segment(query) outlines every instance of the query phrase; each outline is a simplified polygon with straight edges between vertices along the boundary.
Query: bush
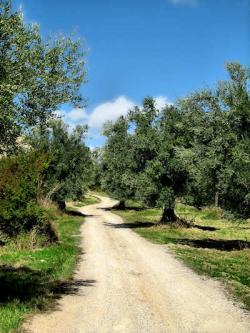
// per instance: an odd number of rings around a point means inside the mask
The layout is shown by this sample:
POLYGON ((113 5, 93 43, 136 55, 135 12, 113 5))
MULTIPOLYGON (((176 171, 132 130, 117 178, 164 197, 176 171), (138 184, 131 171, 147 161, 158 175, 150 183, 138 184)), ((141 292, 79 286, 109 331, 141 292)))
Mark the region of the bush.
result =
POLYGON ((0 232, 9 236, 12 237, 24 232, 28 232, 36 228, 37 232, 46 235, 51 240, 56 239, 56 237, 46 215, 46 211, 39 206, 38 204, 43 173, 46 163, 46 156, 40 154, 36 152, 24 152, 14 157, 3 157, 0 161, 0 232))

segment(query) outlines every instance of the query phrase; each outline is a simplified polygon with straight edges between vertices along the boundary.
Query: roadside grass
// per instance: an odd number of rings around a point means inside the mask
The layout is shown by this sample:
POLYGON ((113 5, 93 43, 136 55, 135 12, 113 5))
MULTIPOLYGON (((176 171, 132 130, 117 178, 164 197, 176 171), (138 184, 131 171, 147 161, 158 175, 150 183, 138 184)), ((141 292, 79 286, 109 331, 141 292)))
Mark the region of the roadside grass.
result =
POLYGON ((78 208, 79 208, 90 205, 99 203, 101 201, 91 193, 92 194, 86 194, 82 200, 80 201, 71 201, 66 203, 68 213, 74 215, 81 215, 78 208))
POLYGON ((54 214, 54 222, 59 235, 60 241, 49 246, 32 249, 21 249, 17 241, 16 248, 7 245, 0 248, 0 333, 17 332, 20 328, 23 321, 28 314, 53 307, 56 303, 56 299, 70 289, 70 281, 76 266, 79 253, 80 227, 83 221, 83 217, 70 216, 66 214, 58 214, 58 212, 54 214))
POLYGON ((95 204, 100 202, 100 200, 96 197, 95 196, 90 194, 86 194, 82 200, 80 201, 74 202, 74 206, 79 208, 79 207, 95 204))
POLYGON ((179 216, 193 222, 196 227, 188 228, 184 228, 173 226, 166 226, 156 225, 160 218, 162 213, 160 209, 138 209, 138 201, 133 209, 133 203, 130 202, 126 211, 117 210, 113 211, 124 218, 125 223, 139 234, 149 240, 159 244, 167 244, 172 252, 188 266, 200 274, 204 274, 222 281, 235 299, 240 300, 244 305, 246 309, 250 310, 250 248, 244 248, 250 240, 250 221, 238 220, 227 220, 222 210, 209 207, 199 210, 193 207, 178 203, 176 211, 179 216))
POLYGON ((106 192, 101 189, 91 189, 90 191, 90 195, 96 195, 105 196, 109 196, 106 192))

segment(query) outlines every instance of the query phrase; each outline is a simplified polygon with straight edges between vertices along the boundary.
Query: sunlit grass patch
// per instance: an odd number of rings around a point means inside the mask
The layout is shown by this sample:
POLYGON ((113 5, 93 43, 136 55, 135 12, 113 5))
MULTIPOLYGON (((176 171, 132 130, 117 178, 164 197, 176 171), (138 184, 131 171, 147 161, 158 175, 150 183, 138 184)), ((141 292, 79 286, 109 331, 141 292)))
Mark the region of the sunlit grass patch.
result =
POLYGON ((81 201, 73 201, 67 202, 67 210, 70 212, 78 212, 78 208, 99 203, 101 201, 94 195, 90 194, 86 194, 82 199, 81 201))
POLYGON ((29 307, 27 307, 24 305, 20 304, 17 302, 11 302, 13 303, 3 304, 0 307, 0 332, 3 333, 14 332, 14 330, 18 328, 21 324, 23 319, 23 316, 29 311, 29 307))
POLYGON ((98 198, 92 195, 88 194, 86 194, 81 201, 75 202, 74 201, 74 205, 75 207, 79 207, 95 204, 100 202, 100 200, 98 198))
POLYGON ((90 195, 95 195, 93 196, 97 195, 109 197, 109 195, 104 191, 100 189, 94 189, 96 190, 92 189, 91 189, 90 193, 89 191, 90 195))

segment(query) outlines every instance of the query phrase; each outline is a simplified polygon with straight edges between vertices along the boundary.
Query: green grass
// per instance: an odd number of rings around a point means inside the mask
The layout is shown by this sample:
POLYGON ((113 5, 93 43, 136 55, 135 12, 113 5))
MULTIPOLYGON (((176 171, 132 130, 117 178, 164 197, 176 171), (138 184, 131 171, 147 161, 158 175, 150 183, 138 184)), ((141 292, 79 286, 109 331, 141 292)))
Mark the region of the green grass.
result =
POLYGON ((94 204, 101 202, 100 201, 98 198, 90 194, 86 194, 82 200, 77 202, 74 202, 74 206, 76 207, 80 207, 94 204))
POLYGON ((174 226, 163 226, 155 225, 159 220, 162 213, 160 209, 146 209, 138 210, 138 203, 133 207, 133 203, 129 202, 130 209, 123 211, 114 211, 124 218, 125 222, 129 223, 133 230, 149 240, 159 244, 167 244, 179 259, 180 259, 188 266, 200 274, 204 274, 222 281, 227 287, 235 298, 243 302, 246 308, 250 311, 250 249, 227 251, 219 250, 232 240, 250 241, 250 222, 241 220, 227 220, 223 211, 212 207, 199 210, 195 208, 181 204, 177 204, 176 212, 181 217, 185 218, 200 227, 212 227, 217 229, 213 231, 203 230, 196 228, 182 228, 174 226), (215 248, 206 248, 208 240, 212 240, 215 248))
POLYGON ((80 237, 79 230, 83 221, 83 217, 74 217, 64 214, 56 216, 55 223, 57 229, 60 237, 60 242, 46 247, 38 248, 35 250, 19 250, 18 245, 16 250, 7 246, 0 248, 0 289, 1 287, 0 299, 1 303, 0 308, 0 333, 16 332, 20 327, 26 315, 53 306, 57 298, 63 292, 65 283, 71 279, 75 268, 80 251, 78 246, 80 237))
POLYGON ((80 201, 71 202, 67 202, 67 210, 70 212, 78 212, 78 208, 99 203, 101 201, 98 198, 91 194, 86 194, 82 200, 80 201))
POLYGON ((90 191, 90 195, 96 195, 105 196, 109 196, 106 192, 101 189, 93 189, 90 191))
POLYGON ((176 246, 175 251, 177 257, 184 261, 192 269, 201 274, 205 274, 223 281, 231 292, 235 296, 244 303, 246 308, 250 311, 250 264, 249 266, 250 258, 250 250, 248 249, 237 251, 221 251, 209 249, 198 249, 176 246))
POLYGON ((91 194, 86 194, 81 201, 69 202, 67 204, 67 209, 70 211, 74 211, 78 210, 75 208, 80 208, 84 206, 91 205, 101 202, 100 201, 96 196, 95 198, 95 194, 91 192, 91 194))

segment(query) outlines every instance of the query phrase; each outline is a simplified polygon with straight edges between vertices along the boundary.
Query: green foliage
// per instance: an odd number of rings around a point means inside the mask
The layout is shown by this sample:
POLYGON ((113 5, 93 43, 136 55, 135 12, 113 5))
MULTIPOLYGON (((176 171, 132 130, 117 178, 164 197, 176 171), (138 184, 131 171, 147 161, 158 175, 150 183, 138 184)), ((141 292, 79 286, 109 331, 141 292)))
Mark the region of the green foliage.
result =
POLYGON ((107 123, 104 130, 104 134, 108 139, 103 151, 102 158, 102 164, 101 168, 102 172, 102 176, 101 180, 103 189, 108 193, 109 193, 115 198, 121 201, 133 196, 134 188, 134 175, 132 172, 132 165, 133 161, 131 151, 132 153, 132 146, 131 137, 128 131, 128 120, 122 116, 114 123, 107 123))
POLYGON ((165 208, 163 219, 176 222, 177 218, 174 213, 175 202, 177 197, 182 198, 185 202, 199 207, 213 204, 234 212, 242 216, 249 216, 250 212, 250 103, 249 85, 250 71, 237 63, 228 63, 226 67, 229 75, 229 80, 218 83, 215 89, 205 89, 198 91, 180 100, 174 105, 168 105, 162 110, 157 110, 153 98, 145 98, 142 107, 136 107, 131 111, 126 119, 122 118, 112 125, 105 133, 108 139, 104 151, 104 171, 103 184, 105 189, 111 193, 115 193, 115 197, 124 199, 133 197, 143 201, 148 206, 165 208))
POLYGON ((36 150, 46 156, 46 165, 41 182, 41 188, 42 196, 48 200, 51 199, 59 203, 68 199, 75 200, 81 200, 86 191, 91 179, 91 175, 92 163, 90 151, 85 145, 83 140, 84 140, 87 129, 85 126, 78 126, 70 133, 67 125, 60 119, 51 121, 47 129, 36 128, 28 138, 28 143, 36 150))
MULTIPOLYGON (((115 136, 107 135, 108 140, 104 150, 105 162, 105 168, 108 175, 106 181, 111 192, 117 189, 127 198, 126 190, 119 186, 121 179, 129 179, 129 185, 124 182, 125 187, 133 189, 128 195, 143 201, 148 206, 165 208, 164 219, 175 220, 174 209, 176 198, 179 197, 187 203, 200 207, 206 205, 215 205, 232 211, 244 217, 249 216, 250 212, 250 100, 249 86, 250 71, 237 63, 230 63, 226 66, 229 76, 229 80, 218 83, 215 89, 205 89, 198 91, 180 100, 174 105, 168 105, 162 110, 157 110, 153 98, 145 98, 143 107, 136 107, 132 110, 127 118, 122 120, 127 125, 122 128, 122 134, 115 136), (124 138, 130 138, 128 143, 124 138), (106 152, 112 152, 112 156, 106 152)), ((121 124, 120 120, 111 127, 117 130, 121 124)))
POLYGON ((105 189, 110 188, 110 193, 122 192, 124 200, 130 197, 135 197, 142 201, 149 206, 163 207, 172 211, 171 219, 175 217, 173 212, 176 196, 182 193, 186 180, 187 173, 175 155, 175 145, 180 139, 175 132, 176 120, 179 120, 179 116, 175 111, 173 106, 168 107, 161 113, 156 109, 154 100, 150 98, 146 98, 143 104, 143 108, 136 107, 131 111, 127 119, 121 118, 112 126, 112 130, 117 130, 116 135, 111 136, 109 131, 107 134, 108 140, 104 150, 106 183, 105 189), (127 194, 128 189, 131 191, 127 194))
POLYGON ((69 102, 78 106, 82 99, 78 92, 80 85, 83 81, 85 76, 83 56, 80 40, 75 42, 72 38, 66 38, 62 36, 52 39, 42 40, 38 25, 27 25, 24 23, 22 13, 18 12, 13 12, 11 2, 0 0, 0 34, 1 38, 0 45, 0 154, 5 153, 13 153, 17 147, 17 138, 21 135, 24 130, 28 130, 30 126, 39 124, 44 126, 61 104, 69 102))
POLYGON ((83 101, 79 89, 85 78, 85 69, 81 41, 63 37, 42 39, 38 25, 28 25, 24 23, 22 13, 12 11, 12 0, 0 0, 0 238, 0 282, 1 288, 0 303, 0 332, 12 332, 20 327, 25 314, 42 309, 54 300, 54 295, 60 294, 63 281, 71 279, 79 252, 78 245, 79 238, 77 236, 82 218, 64 216, 58 217, 57 225, 60 236, 60 242, 53 242, 58 239, 56 231, 50 222, 52 218, 51 212, 44 209, 41 204, 51 197, 59 202, 69 198, 76 199, 81 198, 86 189, 91 168, 90 152, 83 143, 86 127, 76 127, 70 135, 66 126, 60 121, 49 122, 56 117, 55 112, 63 104, 72 104, 76 107, 83 106, 83 101), (29 145, 25 145, 25 138, 30 135, 29 145))
POLYGON ((221 188, 222 204, 226 209, 234 211, 243 216, 250 216, 250 137, 246 139, 237 140, 237 144, 232 148, 231 153, 231 159, 225 163, 225 167, 221 176, 221 188))
POLYGON ((3 157, 0 161, 0 172, 1 176, 0 181, 0 230, 7 235, 13 236, 25 231, 29 231, 35 228, 41 233, 47 234, 50 227, 45 213, 43 209, 39 207, 38 203, 40 182, 44 168, 44 155, 39 155, 35 152, 31 152, 29 153, 21 154, 15 157, 3 157))
POLYGON ((150 98, 146 98, 143 103, 143 108, 136 107, 130 112, 129 117, 133 129, 132 140, 132 155, 134 162, 133 172, 134 172, 136 184, 135 196, 143 201, 147 204, 153 206, 157 201, 159 190, 157 183, 162 171, 162 166, 156 158, 159 146, 159 137, 157 131, 157 127, 156 120, 157 122, 158 111, 155 107, 154 100, 150 98))
POLYGON ((38 25, 26 25, 23 20, 22 13, 12 11, 12 0, 0 1, 0 149, 0 156, 11 156, 0 158, 0 227, 3 232, 12 236, 32 230, 35 226, 37 231, 51 234, 52 238, 53 231, 50 227, 47 216, 39 204, 43 200, 53 196, 56 201, 62 202, 67 198, 77 199, 82 196, 85 191, 88 174, 86 166, 90 161, 88 149, 81 143, 86 131, 84 127, 79 126, 69 135, 66 126, 59 121, 55 121, 48 129, 50 119, 56 117, 54 113, 62 104, 70 103, 76 106, 81 106, 83 101, 79 91, 80 85, 84 80, 85 74, 82 47, 80 41, 74 41, 72 37, 68 38, 61 36, 44 40, 41 36, 38 25), (24 139, 32 130, 36 135, 35 140, 39 140, 37 144, 25 146, 24 139), (20 151, 17 156, 12 155, 20 151))
POLYGON ((92 174, 90 186, 92 189, 93 191, 94 189, 96 190, 101 188, 102 170, 102 156, 103 152, 102 148, 96 148, 91 152, 92 166, 92 174))
POLYGON ((250 97, 248 89, 249 71, 237 63, 231 63, 226 65, 231 79, 224 82, 219 82, 215 91, 209 90, 197 92, 180 102, 179 106, 183 113, 184 125, 185 131, 189 131, 191 123, 196 119, 195 127, 189 138, 188 144, 180 146, 177 151, 180 159, 186 168, 189 174, 187 189, 185 194, 188 202, 199 206, 213 203, 234 211, 244 216, 249 216, 250 212, 248 198, 250 190, 250 144, 249 146, 250 138, 249 124, 250 114, 250 97))

